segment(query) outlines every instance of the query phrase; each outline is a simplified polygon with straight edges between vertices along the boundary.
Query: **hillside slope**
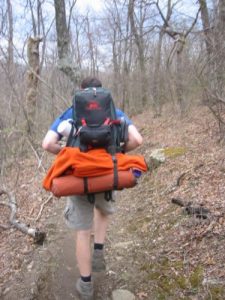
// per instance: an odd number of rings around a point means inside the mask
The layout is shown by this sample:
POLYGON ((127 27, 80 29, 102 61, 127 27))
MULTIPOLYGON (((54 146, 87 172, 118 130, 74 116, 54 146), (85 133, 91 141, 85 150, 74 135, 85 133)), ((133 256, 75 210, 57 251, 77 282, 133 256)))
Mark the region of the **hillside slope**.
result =
MULTIPOLYGON (((166 148, 166 161, 157 168, 143 175, 135 188, 119 192, 116 203, 118 211, 113 218, 109 229, 106 247, 107 271, 96 279, 96 299, 108 299, 113 290, 120 288, 129 290, 139 299, 159 300, 196 299, 225 299, 225 254, 224 250, 225 244, 225 205, 224 201, 225 157, 223 146, 217 143, 216 125, 213 118, 205 108, 199 107, 182 120, 178 119, 172 115, 154 120, 150 111, 136 117, 134 122, 143 134, 145 142, 138 152, 142 153, 148 162, 151 151, 160 148, 166 148), (190 214, 184 213, 184 208, 172 203, 172 199, 181 200, 190 214)), ((53 199, 46 204, 40 219, 35 221, 41 205, 48 197, 41 187, 40 183, 44 173, 40 172, 35 176, 35 161, 26 160, 23 165, 24 176, 20 177, 17 193, 19 206, 18 216, 31 224, 45 229, 47 233, 47 242, 42 246, 36 246, 24 235, 13 229, 1 232, 0 294, 5 299, 14 300, 20 294, 20 299, 66 299, 76 299, 74 287, 77 272, 71 270, 75 264, 74 260, 69 267, 64 265, 62 257, 64 252, 69 256, 73 256, 73 245, 70 234, 62 227, 63 221, 62 214, 63 200, 53 199), (65 281, 56 282, 66 276, 67 288, 66 294, 59 293, 54 287, 57 283, 62 292, 65 281), (31 281, 36 286, 28 293, 23 292, 31 281), (34 180, 28 184, 33 175, 34 180), (72 249, 68 254, 68 247, 72 249), (58 272, 59 276, 52 276, 58 272), (67 272, 72 272, 70 277, 67 272)), ((1 207, 1 215, 6 213, 6 209, 1 207)), ((47 166, 47 162, 42 163, 47 166)))

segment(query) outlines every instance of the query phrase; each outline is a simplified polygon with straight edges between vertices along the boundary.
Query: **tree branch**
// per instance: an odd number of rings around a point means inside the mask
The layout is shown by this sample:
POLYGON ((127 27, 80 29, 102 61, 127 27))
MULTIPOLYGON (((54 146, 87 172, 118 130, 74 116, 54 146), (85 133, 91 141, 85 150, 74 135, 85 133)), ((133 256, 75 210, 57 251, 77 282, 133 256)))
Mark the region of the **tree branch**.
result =
POLYGON ((28 224, 27 226, 26 224, 21 222, 16 219, 17 207, 16 199, 12 192, 10 192, 5 189, 0 189, 0 196, 5 195, 6 195, 8 199, 8 203, 2 202, 1 204, 8 206, 11 210, 11 213, 9 219, 10 224, 22 232, 26 234, 27 234, 33 238, 35 243, 37 243, 42 244, 46 236, 47 235, 43 232, 42 232, 37 228, 30 228, 28 224))

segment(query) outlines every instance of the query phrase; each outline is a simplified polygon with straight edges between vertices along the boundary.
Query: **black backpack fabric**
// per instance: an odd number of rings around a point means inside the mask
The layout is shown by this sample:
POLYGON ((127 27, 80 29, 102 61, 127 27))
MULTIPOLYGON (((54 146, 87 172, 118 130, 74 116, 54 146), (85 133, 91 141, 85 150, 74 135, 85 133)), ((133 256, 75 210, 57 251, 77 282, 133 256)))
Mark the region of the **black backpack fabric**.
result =
POLYGON ((109 153, 114 154, 122 151, 121 144, 126 142, 127 138, 127 125, 125 121, 117 119, 115 107, 110 91, 103 88, 86 88, 88 89, 81 90, 76 93, 73 100, 73 124, 71 132, 67 142, 67 146, 74 147, 79 147, 81 151, 87 151, 94 148, 105 148, 109 153))

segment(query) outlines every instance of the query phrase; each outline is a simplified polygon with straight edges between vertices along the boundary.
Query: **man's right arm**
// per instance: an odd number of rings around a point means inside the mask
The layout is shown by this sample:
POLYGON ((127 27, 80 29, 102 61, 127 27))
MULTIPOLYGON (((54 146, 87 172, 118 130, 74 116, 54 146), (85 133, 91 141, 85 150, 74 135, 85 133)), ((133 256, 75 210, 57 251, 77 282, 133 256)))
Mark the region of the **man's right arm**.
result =
POLYGON ((126 152, 134 150, 136 148, 142 144, 143 140, 142 136, 141 135, 135 126, 131 124, 131 125, 128 126, 128 140, 125 145, 125 150, 126 152))
POLYGON ((58 154, 61 149, 61 145, 59 144, 59 140, 61 139, 60 135, 57 133, 57 129, 60 123, 65 120, 73 118, 72 117, 72 107, 69 107, 67 110, 62 113, 59 117, 55 119, 43 140, 42 145, 43 149, 53 154, 58 154))
POLYGON ((42 145, 43 149, 53 154, 57 154, 59 153, 61 149, 61 145, 59 143, 59 136, 55 131, 51 130, 49 130, 43 140, 42 145))

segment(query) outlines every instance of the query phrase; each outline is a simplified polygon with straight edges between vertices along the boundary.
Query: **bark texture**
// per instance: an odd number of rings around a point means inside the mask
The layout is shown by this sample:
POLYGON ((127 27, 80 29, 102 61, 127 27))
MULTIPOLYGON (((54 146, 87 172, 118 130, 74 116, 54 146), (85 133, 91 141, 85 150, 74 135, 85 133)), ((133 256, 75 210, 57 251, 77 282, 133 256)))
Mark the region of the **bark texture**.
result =
POLYGON ((75 85, 78 82, 79 78, 78 70, 73 62, 70 47, 70 36, 68 26, 67 28, 66 16, 65 1, 63 0, 54 0, 55 10, 56 23, 57 39, 58 59, 59 58, 58 62, 58 66, 60 70, 66 74, 75 85))
POLYGON ((29 68, 27 72, 27 83, 26 104, 26 109, 28 121, 27 132, 29 135, 33 135, 35 131, 35 115, 37 102, 38 88, 38 78, 40 71, 39 45, 42 40, 39 36, 34 38, 30 37, 28 40, 27 47, 27 52, 28 62, 29 68))

